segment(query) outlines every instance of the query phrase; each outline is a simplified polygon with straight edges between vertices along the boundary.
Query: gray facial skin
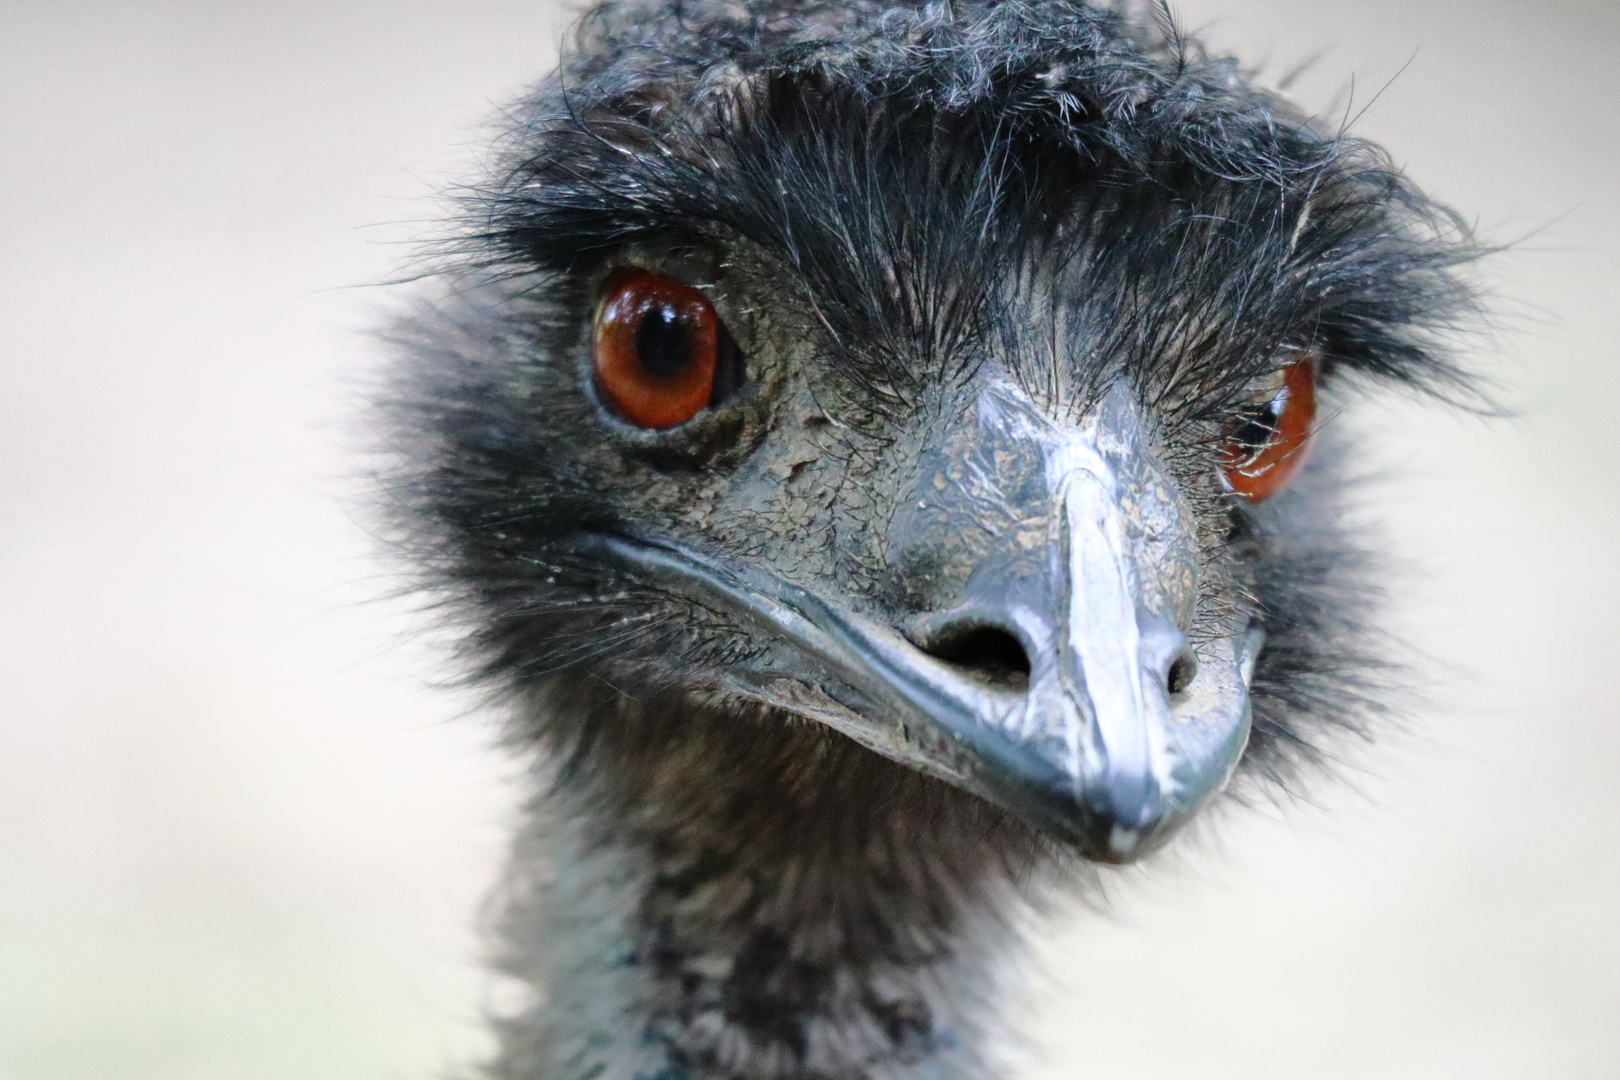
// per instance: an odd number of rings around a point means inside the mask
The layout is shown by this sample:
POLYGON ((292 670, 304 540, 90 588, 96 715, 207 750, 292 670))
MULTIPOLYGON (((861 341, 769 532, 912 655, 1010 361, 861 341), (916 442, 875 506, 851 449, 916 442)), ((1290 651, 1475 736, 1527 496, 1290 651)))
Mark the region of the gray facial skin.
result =
POLYGON ((830 590, 800 587, 778 576, 733 566, 680 545, 604 537, 603 547, 683 597, 747 626, 769 647, 724 674, 725 689, 823 722, 884 755, 988 798, 1077 845, 1091 858, 1123 863, 1156 848, 1227 783, 1249 734, 1248 680, 1264 634, 1243 614, 1230 615, 1194 646, 1189 643, 1200 579, 1194 519, 1174 480, 1145 444, 1143 410, 1119 384, 1076 424, 1047 416, 1002 370, 985 365, 951 404, 957 422, 932 426, 910 470, 915 476, 891 517, 883 545, 894 562, 924 562, 927 578, 946 581, 947 604, 909 618, 860 610, 830 590), (1000 668, 983 652, 1010 645, 1013 663, 1000 668))
MULTIPOLYGON (((574 538, 573 550, 678 601, 726 652, 694 649, 686 678, 691 688, 813 719, 896 761, 988 799, 1093 860, 1125 863, 1157 848, 1227 783, 1249 737, 1248 682, 1264 636, 1225 575, 1219 547, 1207 541, 1226 505, 1208 430, 1168 432, 1168 421, 1120 371, 1087 371, 1080 358, 981 350, 905 409, 864 411, 850 405, 860 394, 813 344, 812 314, 788 291, 742 295, 729 282, 770 280, 764 267, 667 258, 649 250, 630 258, 706 289, 748 352, 749 384, 738 398, 669 431, 638 430, 614 416, 593 389, 588 333, 573 337, 578 366, 535 372, 530 398, 576 402, 583 420, 607 436, 599 446, 550 448, 609 481, 637 518, 574 538), (706 455, 722 468, 690 467, 706 455)), ((1010 296, 1009 303, 1035 310, 1050 299, 1010 296)), ((560 313, 577 327, 590 326, 584 311, 560 313)))

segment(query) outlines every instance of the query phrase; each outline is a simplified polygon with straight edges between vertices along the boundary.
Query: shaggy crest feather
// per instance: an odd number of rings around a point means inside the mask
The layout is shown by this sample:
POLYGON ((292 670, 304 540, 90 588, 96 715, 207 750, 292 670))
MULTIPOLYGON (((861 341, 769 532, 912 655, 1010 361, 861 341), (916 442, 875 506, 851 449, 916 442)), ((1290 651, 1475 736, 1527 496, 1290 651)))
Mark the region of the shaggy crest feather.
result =
POLYGON ((1070 2, 933 3, 636 1, 592 6, 559 70, 509 112, 483 181, 459 191, 453 229, 435 249, 447 288, 393 328, 400 364, 385 405, 393 430, 396 534, 429 592, 463 615, 477 677, 508 700, 514 746, 540 749, 535 814, 514 855, 505 968, 543 991, 532 1007, 500 1022, 503 1044, 490 1074, 511 1079, 992 1076, 995 986, 1015 943, 1005 914, 1048 882, 1087 874, 1069 846, 982 798, 871 752, 801 711, 739 692, 732 674, 774 647, 741 620, 580 543, 583 536, 654 537, 837 599, 866 618, 921 617, 943 604, 940 563, 891 539, 920 460, 973 381, 998 370, 1055 424, 1080 424, 1115 386, 1127 386, 1191 521, 1199 571, 1188 639, 1214 640, 1233 613, 1250 612, 1267 635, 1249 689, 1254 724, 1238 773, 1250 783, 1288 780, 1332 729, 1357 729, 1376 708, 1364 555, 1339 521, 1341 449, 1329 431, 1289 491, 1253 506, 1219 488, 1211 465, 1231 424, 1285 356, 1314 356, 1328 401, 1374 381, 1448 393, 1468 386, 1439 344, 1467 316, 1472 296, 1456 269, 1480 252, 1457 217, 1419 193, 1377 148, 1303 118, 1229 59, 1207 56, 1168 20, 1070 2), (670 432, 635 431, 606 418, 587 377, 591 315, 605 272, 627 263, 702 287, 749 359, 747 390, 670 432))

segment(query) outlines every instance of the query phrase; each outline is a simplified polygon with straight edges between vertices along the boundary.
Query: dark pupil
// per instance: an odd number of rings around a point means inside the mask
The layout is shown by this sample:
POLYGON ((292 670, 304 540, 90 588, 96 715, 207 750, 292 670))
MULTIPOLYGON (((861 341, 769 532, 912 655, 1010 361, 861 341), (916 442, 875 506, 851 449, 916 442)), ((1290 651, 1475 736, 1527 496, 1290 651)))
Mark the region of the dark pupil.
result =
POLYGON ((1232 440, 1252 453, 1264 449, 1277 434, 1276 425, 1285 404, 1285 395, 1279 394, 1273 400, 1247 417, 1244 422, 1232 435, 1232 440))
POLYGON ((646 373, 656 378, 676 378, 686 369, 690 358, 689 334, 677 310, 668 306, 658 306, 647 312, 640 321, 636 331, 636 346, 638 358, 646 373))

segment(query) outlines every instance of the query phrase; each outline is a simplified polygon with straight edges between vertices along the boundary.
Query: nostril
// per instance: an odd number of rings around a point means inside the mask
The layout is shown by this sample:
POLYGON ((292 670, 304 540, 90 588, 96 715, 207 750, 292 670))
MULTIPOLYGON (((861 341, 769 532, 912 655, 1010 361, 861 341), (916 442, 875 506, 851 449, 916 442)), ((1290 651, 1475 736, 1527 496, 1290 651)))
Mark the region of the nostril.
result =
POLYGON ((1031 666, 1026 650, 1014 635, 1000 628, 984 624, 971 624, 943 631, 923 650, 937 658, 965 670, 981 680, 1003 688, 1022 690, 1027 689, 1031 666))
POLYGON ((1169 694, 1174 695, 1184 692, 1196 677, 1198 670, 1198 663, 1190 650, 1183 649, 1170 664, 1166 676, 1166 684, 1169 694))

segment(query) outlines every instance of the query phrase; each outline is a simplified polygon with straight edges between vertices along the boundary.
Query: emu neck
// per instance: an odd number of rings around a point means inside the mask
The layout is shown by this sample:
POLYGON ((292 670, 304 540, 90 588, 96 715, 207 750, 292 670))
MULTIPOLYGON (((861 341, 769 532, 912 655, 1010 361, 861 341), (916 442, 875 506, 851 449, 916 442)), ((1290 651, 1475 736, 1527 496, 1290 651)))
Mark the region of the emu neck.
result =
POLYGON ((539 719, 549 737, 572 747, 517 854, 507 932, 508 972, 536 986, 538 1005, 503 1025, 503 1048, 492 1072, 505 1080, 745 1080, 810 1077, 950 1080, 991 1075, 983 1010, 1012 939, 1004 918, 1037 855, 1029 835, 985 804, 888 762, 815 725, 773 715, 726 716, 674 700, 604 705, 564 719, 553 701, 539 719))

